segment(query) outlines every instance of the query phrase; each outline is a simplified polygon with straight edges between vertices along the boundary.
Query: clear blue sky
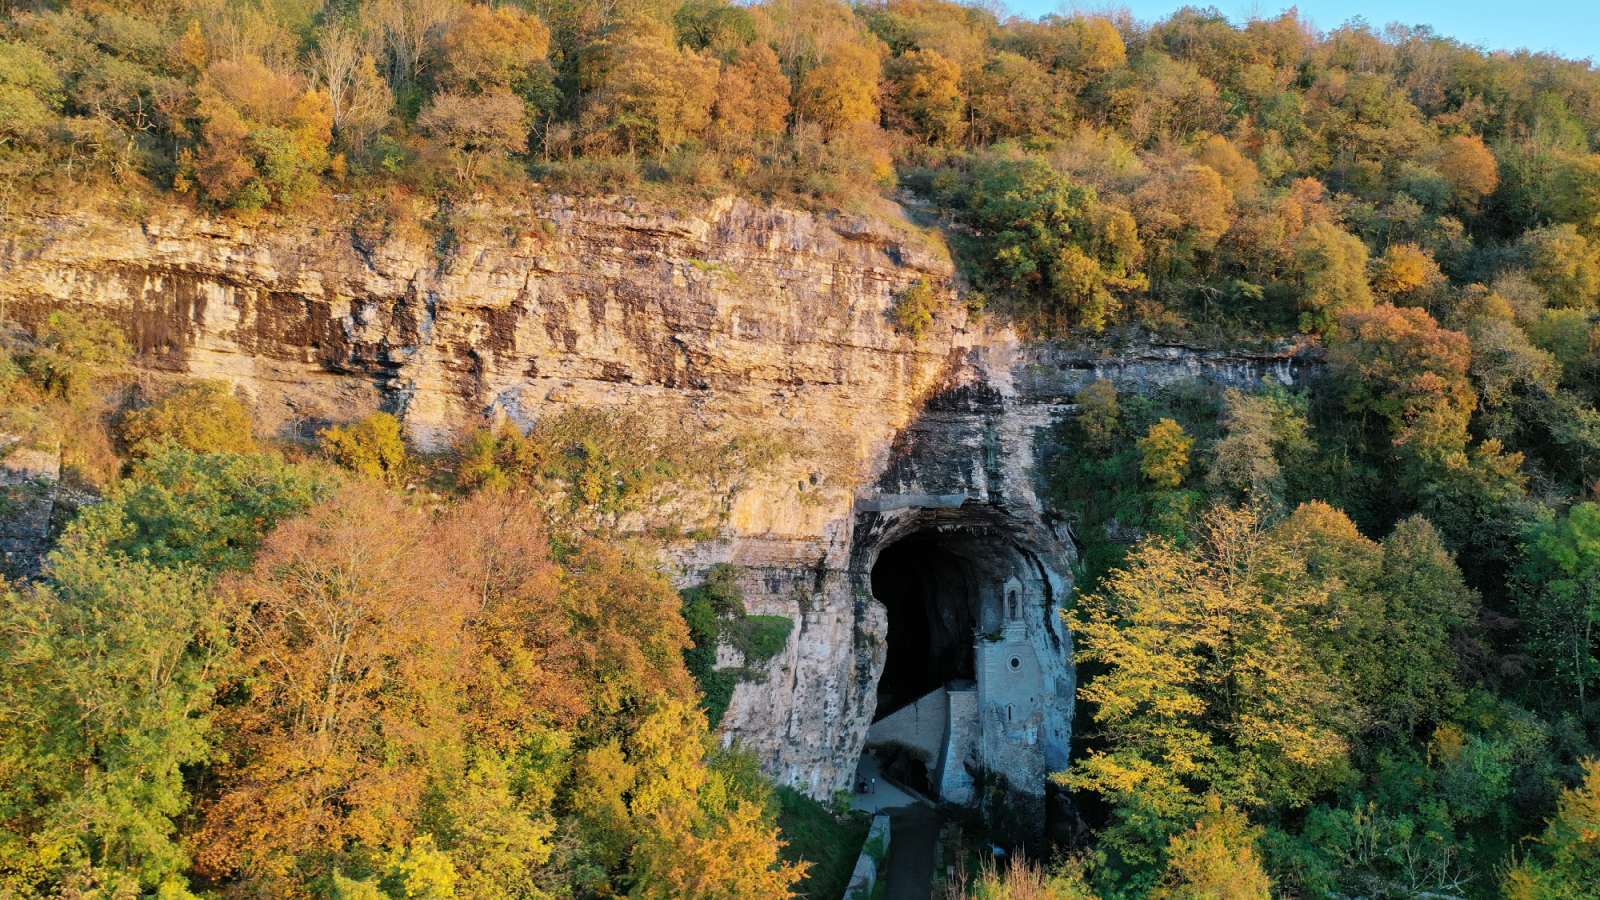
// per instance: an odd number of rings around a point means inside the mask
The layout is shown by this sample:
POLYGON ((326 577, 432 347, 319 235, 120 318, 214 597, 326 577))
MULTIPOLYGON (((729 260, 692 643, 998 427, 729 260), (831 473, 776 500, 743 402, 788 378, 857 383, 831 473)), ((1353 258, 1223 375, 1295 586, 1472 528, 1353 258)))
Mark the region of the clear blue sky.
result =
MULTIPOLYGON (((1158 20, 1184 5, 1213 6, 1237 21, 1248 19, 1251 14, 1270 17, 1291 6, 1298 6, 1301 14, 1325 32, 1353 17, 1362 16, 1377 27, 1396 20, 1408 25, 1429 24, 1440 34, 1493 49, 1526 48, 1537 51, 1553 51, 1571 58, 1588 58, 1600 63, 1600 0, 1306 0, 1298 3, 1269 0, 1168 0, 1089 0, 1078 5, 1084 8, 1126 7, 1142 20, 1158 20)), ((1060 11, 1060 0, 1002 0, 1013 13, 1032 17, 1060 11)))

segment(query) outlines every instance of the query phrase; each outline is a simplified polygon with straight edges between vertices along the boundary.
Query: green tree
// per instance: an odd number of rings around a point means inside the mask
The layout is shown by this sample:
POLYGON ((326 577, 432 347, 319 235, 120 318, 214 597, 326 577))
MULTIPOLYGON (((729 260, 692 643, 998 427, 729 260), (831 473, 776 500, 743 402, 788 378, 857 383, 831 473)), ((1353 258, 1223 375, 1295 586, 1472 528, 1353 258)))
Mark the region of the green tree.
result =
POLYGON ((964 194, 964 218, 984 234, 980 265, 990 278, 1046 314, 1045 323, 1057 317, 1090 330, 1100 330, 1121 306, 1120 295, 1146 285, 1143 276, 1132 272, 1143 251, 1133 219, 1125 212, 1100 205, 1095 188, 1074 183, 1037 158, 992 160, 978 166, 964 194))
POLYGON ((1600 504, 1582 503, 1573 506, 1565 517, 1537 526, 1529 536, 1522 574, 1525 584, 1520 596, 1520 610, 1530 629, 1529 641, 1537 656, 1576 691, 1580 714, 1587 716, 1587 693, 1600 671, 1600 577, 1600 504))
POLYGON ((1414 732, 1427 723, 1443 722, 1461 703, 1465 694, 1459 676, 1460 630, 1476 623, 1480 605, 1476 593, 1468 587, 1437 529, 1419 515, 1403 520, 1381 544, 1365 538, 1346 515, 1322 502, 1308 502, 1272 530, 1275 536, 1304 558, 1312 575, 1323 581, 1330 593, 1329 628, 1310 640, 1326 669, 1338 673, 1370 724, 1401 732, 1414 732))
POLYGON ((45 896, 65 888, 89 896, 130 896, 160 890, 162 897, 189 897, 180 875, 190 864, 176 820, 191 809, 183 769, 209 759, 212 697, 232 658, 223 606, 194 569, 105 554, 98 547, 71 544, 48 561, 46 581, 10 590, 0 613, 0 847, 0 885, 14 896, 45 896))
POLYGON ((272 456, 225 453, 203 454, 181 449, 164 449, 136 464, 130 476, 117 484, 102 502, 91 506, 75 520, 63 539, 65 546, 84 553, 110 553, 122 559, 145 560, 158 565, 192 565, 211 572, 247 566, 267 531, 284 518, 300 514, 313 503, 318 483, 311 475, 272 456))
POLYGON ((64 97, 61 79, 38 48, 24 43, 7 41, 0 44, 0 131, 6 144, 38 145, 44 142, 47 127, 55 122, 64 97))

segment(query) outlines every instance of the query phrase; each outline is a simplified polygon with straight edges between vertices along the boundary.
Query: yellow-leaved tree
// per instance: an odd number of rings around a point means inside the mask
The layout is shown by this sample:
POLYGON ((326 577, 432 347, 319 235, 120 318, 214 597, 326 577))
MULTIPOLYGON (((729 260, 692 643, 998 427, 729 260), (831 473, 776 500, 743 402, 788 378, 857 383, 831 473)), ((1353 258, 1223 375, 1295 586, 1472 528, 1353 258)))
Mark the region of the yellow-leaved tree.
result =
POLYGON ((1132 553, 1128 566, 1109 575, 1103 592, 1082 597, 1071 617, 1079 660, 1103 671, 1080 689, 1080 697, 1091 706, 1095 748, 1054 779, 1067 787, 1099 793, 1114 805, 1117 819, 1106 838, 1130 859, 1155 862, 1171 838, 1204 813, 1207 793, 1229 806, 1301 805, 1337 781, 1346 764, 1346 734, 1354 719, 1349 702, 1317 660, 1306 623, 1329 601, 1327 589, 1307 572, 1304 560, 1267 534, 1260 509, 1217 507, 1205 515, 1194 548, 1179 548, 1163 538, 1149 538, 1132 553))
POLYGON ((1140 472, 1158 488, 1164 490, 1173 490, 1181 485, 1189 470, 1190 453, 1194 445, 1194 440, 1179 423, 1169 418, 1163 418, 1150 427, 1145 438, 1139 441, 1138 446, 1141 456, 1140 472))
POLYGON ((689 140, 703 137, 710 125, 721 67, 716 57, 680 46, 675 33, 666 24, 643 18, 627 25, 590 54, 580 72, 580 82, 594 85, 585 98, 579 124, 583 142, 591 148, 629 151, 671 150, 689 140))
POLYGON ((830 136, 845 131, 858 124, 877 121, 879 113, 879 85, 882 75, 881 60, 875 48, 859 42, 845 42, 838 45, 822 57, 820 64, 806 73, 797 88, 797 115, 801 118, 816 123, 830 136))

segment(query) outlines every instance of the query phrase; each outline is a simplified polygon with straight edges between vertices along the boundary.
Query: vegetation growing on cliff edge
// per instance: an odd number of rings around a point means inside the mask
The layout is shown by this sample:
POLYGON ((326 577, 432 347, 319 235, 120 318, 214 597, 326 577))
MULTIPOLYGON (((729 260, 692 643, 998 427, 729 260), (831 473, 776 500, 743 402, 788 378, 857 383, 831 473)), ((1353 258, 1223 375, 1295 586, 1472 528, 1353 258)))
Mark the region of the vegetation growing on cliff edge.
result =
MULTIPOLYGON (((684 655, 692 649, 682 601, 646 549, 625 538, 550 523, 545 499, 489 486, 448 496, 414 490, 430 464, 405 448, 392 417, 378 416, 324 433, 319 455, 294 462, 250 439, 251 423, 228 388, 206 382, 160 393, 119 415, 121 335, 103 321, 61 318, 10 341, 21 357, 5 398, 9 421, 56 409, 107 432, 102 452, 125 447, 130 457, 104 470, 104 496, 71 520, 38 580, 7 585, 0 626, 0 893, 18 897, 220 897, 391 898, 787 898, 810 866, 802 852, 787 850, 776 824, 781 805, 752 752, 721 745, 709 727, 684 655)), ((772 623, 734 609, 723 629, 753 659, 773 650, 772 623)), ((836 846, 851 829, 806 824, 809 846, 837 880, 836 846)), ((55 430, 20 435, 54 448, 55 430)))
MULTIPOLYGON (((9 5, 0 44, 0 211, 59 208, 89 198, 138 217, 164 191, 231 216, 327 216, 369 250, 393 227, 427 227, 446 265, 463 223, 458 202, 484 191, 730 191, 838 208, 900 186, 923 221, 946 228, 972 295, 1034 336, 1141 331, 1211 343, 1305 330, 1327 346, 1328 376, 1299 391, 1222 392, 1188 384, 1145 398, 1089 387, 1047 473, 1052 504, 1076 519, 1087 552, 1072 615, 1084 661, 1079 753, 1063 774, 1091 828, 1081 854, 1044 872, 988 873, 972 884, 977 896, 1150 897, 1320 895, 1592 896, 1598 639, 1593 488, 1600 475, 1600 74, 1588 63, 1466 47, 1424 29, 1350 25, 1316 34, 1292 13, 1233 25, 1213 11, 1186 9, 1156 24, 1078 14, 1027 22, 940 0, 693 2, 141 2, 122 7, 70 0, 9 5)), ((322 454, 352 474, 285 459, 246 439, 227 391, 192 388, 114 416, 128 341, 103 319, 63 310, 28 332, 5 331, 0 417, 19 443, 62 450, 74 484, 105 488, 105 501, 73 520, 42 581, 13 586, 0 625, 0 882, 16 896, 561 897, 782 897, 798 875, 773 829, 774 801, 745 755, 714 751, 699 703, 715 711, 732 688, 713 664, 716 640, 777 647, 781 624, 739 621, 724 572, 680 594, 615 533, 623 517, 642 516, 687 479, 735 490, 742 474, 793 450, 785 438, 669 428, 623 413, 580 412, 468 437, 458 457, 421 464, 384 416, 329 430, 322 454)), ((928 327, 932 284, 902 294, 894 320, 911 337, 928 327)))
POLYGON ((837 208, 857 205, 899 184, 920 197, 929 220, 946 225, 970 285, 995 308, 1044 335, 1129 324, 1197 337, 1334 330, 1342 313, 1386 302, 1446 317, 1476 285, 1500 292, 1525 327, 1551 309, 1589 311, 1600 298, 1600 73, 1589 63, 1529 52, 1489 53, 1419 27, 1374 28, 1359 20, 1319 33, 1292 12, 1233 23, 1213 9, 1186 8, 1159 22, 1074 13, 1031 21, 944 0, 764 0, 630 0, 614 3, 446 0, 275 3, 159 0, 119 10, 88 0, 11 4, 0 32, 0 200, 8 210, 97 199, 136 216, 167 191, 237 214, 316 214, 335 196, 364 212, 322 214, 372 238, 368 212, 394 202, 447 211, 474 193, 667 191, 682 198, 731 191, 837 208))

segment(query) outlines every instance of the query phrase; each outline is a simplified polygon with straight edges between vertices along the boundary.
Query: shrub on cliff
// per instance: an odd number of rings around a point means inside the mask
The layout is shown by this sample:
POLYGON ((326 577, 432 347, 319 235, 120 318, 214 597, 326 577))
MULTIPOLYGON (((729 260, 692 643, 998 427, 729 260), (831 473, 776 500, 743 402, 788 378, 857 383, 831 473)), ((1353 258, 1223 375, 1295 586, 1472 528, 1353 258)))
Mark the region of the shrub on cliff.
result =
POLYGON ((891 317, 897 329, 906 334, 914 341, 920 340, 927 328, 933 323, 937 306, 936 295, 926 278, 919 280, 895 297, 891 311, 891 317))
POLYGON ((177 386, 148 406, 129 413, 123 420, 121 434, 128 453, 135 458, 148 458, 167 446, 199 453, 252 453, 255 449, 252 423, 248 412, 225 382, 202 380, 177 386))
POLYGON ((410 472, 411 458, 403 437, 399 420, 389 413, 377 413, 347 425, 329 428, 319 435, 322 449, 334 462, 346 469, 391 485, 400 484, 410 472))

